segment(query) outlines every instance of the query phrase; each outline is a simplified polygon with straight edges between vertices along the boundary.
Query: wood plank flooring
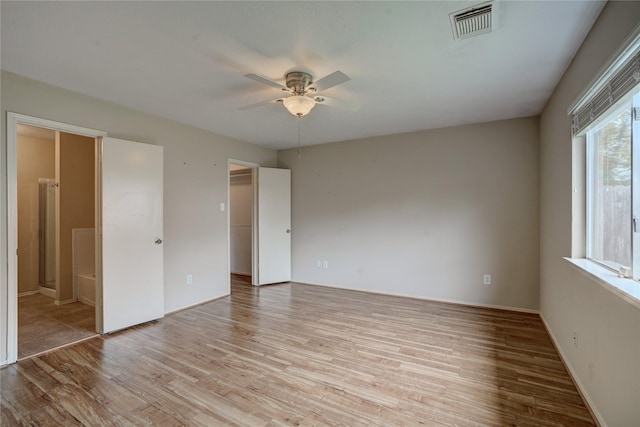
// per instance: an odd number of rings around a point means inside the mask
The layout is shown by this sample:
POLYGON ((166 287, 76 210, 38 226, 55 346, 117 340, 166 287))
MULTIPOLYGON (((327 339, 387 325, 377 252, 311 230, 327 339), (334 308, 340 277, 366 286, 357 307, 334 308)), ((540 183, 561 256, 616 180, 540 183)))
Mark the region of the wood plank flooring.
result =
POLYGON ((218 426, 225 425, 262 426, 293 425, 396 426, 594 426, 594 422, 567 373, 537 315, 462 306, 289 283, 258 288, 234 281, 231 296, 171 315, 163 319, 106 336, 96 338, 20 362, 0 370, 1 425, 99 425, 218 426))
POLYGON ((21 359, 51 349, 96 335, 95 320, 95 308, 78 302, 61 305, 56 305, 52 298, 39 294, 22 296, 18 298, 18 358, 21 359))

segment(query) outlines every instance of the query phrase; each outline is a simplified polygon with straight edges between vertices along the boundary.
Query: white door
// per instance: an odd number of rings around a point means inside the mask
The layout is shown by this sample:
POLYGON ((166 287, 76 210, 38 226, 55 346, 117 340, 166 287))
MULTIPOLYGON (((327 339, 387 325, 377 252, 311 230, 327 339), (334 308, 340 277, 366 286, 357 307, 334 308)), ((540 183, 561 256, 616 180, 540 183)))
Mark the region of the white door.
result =
POLYGON ((257 243, 257 267, 258 272, 255 284, 261 285, 291 281, 291 187, 290 170, 259 167, 257 181, 258 200, 257 209, 258 222, 257 243))
POLYGON ((105 137, 102 141, 102 279, 103 334, 163 317, 164 312, 163 259, 163 147, 153 145, 120 140, 105 137))

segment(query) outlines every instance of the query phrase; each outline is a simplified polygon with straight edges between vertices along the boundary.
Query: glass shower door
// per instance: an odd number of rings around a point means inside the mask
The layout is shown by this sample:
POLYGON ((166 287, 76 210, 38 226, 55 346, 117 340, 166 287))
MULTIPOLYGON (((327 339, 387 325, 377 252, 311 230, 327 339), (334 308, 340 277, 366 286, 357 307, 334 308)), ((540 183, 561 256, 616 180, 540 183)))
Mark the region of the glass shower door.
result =
POLYGON ((39 281, 41 286, 51 289, 56 289, 56 251, 55 228, 55 205, 56 191, 58 184, 51 180, 41 179, 39 183, 39 281))

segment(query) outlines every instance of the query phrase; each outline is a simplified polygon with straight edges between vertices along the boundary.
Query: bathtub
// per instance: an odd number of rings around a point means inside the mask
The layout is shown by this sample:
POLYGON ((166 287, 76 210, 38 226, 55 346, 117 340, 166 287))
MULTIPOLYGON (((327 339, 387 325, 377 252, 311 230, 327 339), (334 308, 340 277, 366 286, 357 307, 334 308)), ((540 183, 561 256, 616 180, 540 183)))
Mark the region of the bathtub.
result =
POLYGON ((95 306, 96 281, 95 274, 79 274, 76 278, 77 282, 78 300, 80 302, 91 306, 95 306))

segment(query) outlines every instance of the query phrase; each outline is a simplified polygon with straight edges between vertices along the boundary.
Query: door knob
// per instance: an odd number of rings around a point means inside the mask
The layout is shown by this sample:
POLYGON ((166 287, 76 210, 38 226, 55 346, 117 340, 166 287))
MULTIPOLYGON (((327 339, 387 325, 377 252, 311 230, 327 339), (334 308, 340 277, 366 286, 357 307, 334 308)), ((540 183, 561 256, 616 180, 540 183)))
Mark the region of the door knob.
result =
POLYGON ((158 245, 162 244, 163 241, 161 240, 163 239, 157 238, 156 239, 154 242, 157 246, 158 245))
POLYGON ((286 231, 287 234, 291 233, 291 231, 292 230, 288 229, 286 231))

